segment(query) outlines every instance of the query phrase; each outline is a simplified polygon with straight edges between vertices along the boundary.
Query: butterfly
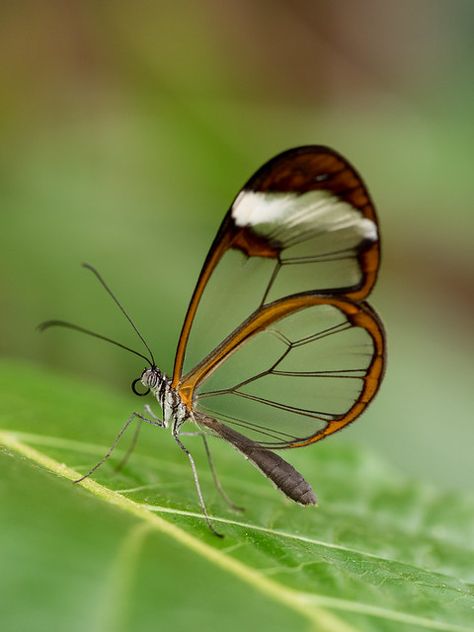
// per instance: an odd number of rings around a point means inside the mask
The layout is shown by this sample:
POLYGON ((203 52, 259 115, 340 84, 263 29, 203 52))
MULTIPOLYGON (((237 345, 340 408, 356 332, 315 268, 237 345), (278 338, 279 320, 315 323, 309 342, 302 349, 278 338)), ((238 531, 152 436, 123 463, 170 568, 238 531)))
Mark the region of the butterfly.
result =
MULTIPOLYGON (((194 289, 179 337, 172 376, 168 376, 158 368, 150 348, 128 314, 95 268, 87 264, 129 321, 149 353, 149 357, 103 335, 65 321, 51 320, 39 325, 41 330, 54 326, 64 326, 106 340, 145 359, 148 365, 131 385, 137 395, 153 394, 163 413, 159 416, 147 405, 144 414, 134 412, 126 422, 105 457, 78 481, 92 474, 108 458, 131 422, 138 421, 136 435, 142 422, 170 429, 176 443, 189 459, 202 512, 211 530, 216 533, 207 511, 194 460, 182 437, 189 433, 202 436, 209 459, 208 435, 216 436, 231 444, 265 475, 287 498, 307 506, 317 502, 309 482, 290 464, 274 451, 308 446, 336 433, 354 421, 367 407, 376 394, 384 375, 385 341, 383 325, 373 308, 365 300, 376 282, 380 258, 379 226, 374 206, 360 175, 343 156, 328 147, 313 145, 286 150, 264 164, 241 189, 224 218, 206 258, 194 289), (182 432, 190 421, 197 425, 197 433, 182 432), (145 393, 138 390, 139 383, 145 387, 145 393)), ((211 469, 218 489, 230 504, 217 478, 211 459, 211 469)))

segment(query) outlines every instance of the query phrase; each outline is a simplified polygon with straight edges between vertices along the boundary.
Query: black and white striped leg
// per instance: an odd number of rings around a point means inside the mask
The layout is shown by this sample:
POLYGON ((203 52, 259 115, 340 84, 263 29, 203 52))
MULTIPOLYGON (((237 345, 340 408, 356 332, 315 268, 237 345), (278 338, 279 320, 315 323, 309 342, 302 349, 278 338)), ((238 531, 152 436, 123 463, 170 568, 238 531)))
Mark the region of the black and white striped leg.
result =
POLYGON ((195 485, 199 501, 200 506, 205 518, 207 524, 212 533, 221 538, 223 537, 213 526, 209 517, 202 492, 194 460, 191 454, 184 444, 181 441, 179 437, 176 429, 173 429, 173 436, 176 442, 180 448, 187 456, 189 460, 192 470, 195 485))
POLYGON ((115 467, 115 471, 118 472, 122 470, 125 466, 134 450, 137 444, 141 428, 142 428, 142 420, 138 418, 137 423, 132 439, 126 452, 123 457, 115 467))
MULTIPOLYGON (((125 455, 115 468, 115 471, 118 472, 124 468, 133 451, 134 451, 137 444, 139 435, 142 428, 142 419, 139 419, 137 425, 133 434, 132 440, 125 455)), ((163 429, 164 425, 160 418, 153 412, 149 404, 145 404, 145 412, 156 421, 160 421, 160 427, 163 429)))
POLYGON ((227 494, 223 487, 221 482, 217 474, 217 471, 215 467, 207 438, 206 433, 199 431, 194 432, 183 432, 179 434, 182 436, 200 436, 203 441, 210 469, 216 489, 223 499, 231 509, 239 513, 245 512, 245 508, 239 506, 234 503, 227 494))
MULTIPOLYGON (((127 451, 121 461, 117 465, 115 469, 118 473, 125 466, 134 450, 137 444, 141 428, 142 428, 142 419, 139 419, 131 442, 127 451)), ((156 415, 148 404, 144 406, 144 407, 147 414, 156 421, 160 421, 160 427, 163 427, 164 425, 160 418, 156 415)))
POLYGON ((223 499, 231 509, 239 513, 245 512, 244 508, 237 505, 231 500, 225 491, 218 477, 214 464, 210 450, 209 443, 205 434, 200 432, 204 445, 209 465, 215 486, 217 490, 223 499))
POLYGON ((163 427, 163 423, 158 420, 151 420, 136 412, 134 412, 122 427, 113 442, 111 446, 102 459, 97 463, 84 475, 72 482, 75 483, 79 483, 89 477, 107 461, 117 446, 121 438, 131 423, 136 419, 138 419, 142 422, 148 423, 155 426, 163 427))
POLYGON ((165 427, 163 422, 160 418, 160 417, 155 414, 149 404, 145 404, 144 408, 146 413, 153 419, 156 421, 160 422, 160 427, 165 427))

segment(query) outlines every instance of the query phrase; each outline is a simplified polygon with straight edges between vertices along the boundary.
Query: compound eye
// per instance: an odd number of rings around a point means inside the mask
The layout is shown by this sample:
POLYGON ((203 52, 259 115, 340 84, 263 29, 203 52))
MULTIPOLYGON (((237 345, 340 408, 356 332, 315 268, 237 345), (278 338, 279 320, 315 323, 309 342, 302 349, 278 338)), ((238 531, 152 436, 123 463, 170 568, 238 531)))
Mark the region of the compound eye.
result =
POLYGON ((141 385, 141 378, 138 378, 134 380, 131 385, 131 388, 134 394, 136 394, 138 396, 143 396, 147 395, 150 391, 149 387, 145 392, 141 392, 137 390, 136 386, 139 382, 141 385))

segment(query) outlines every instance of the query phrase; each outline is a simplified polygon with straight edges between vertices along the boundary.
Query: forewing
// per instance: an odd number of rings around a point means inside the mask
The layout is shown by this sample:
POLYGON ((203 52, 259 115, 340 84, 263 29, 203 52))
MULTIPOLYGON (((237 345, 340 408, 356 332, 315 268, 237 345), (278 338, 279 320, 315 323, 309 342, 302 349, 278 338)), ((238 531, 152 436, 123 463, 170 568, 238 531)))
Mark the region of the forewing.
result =
POLYGON ((344 297, 355 302, 363 300, 369 293, 376 279, 379 260, 378 226, 374 209, 364 184, 354 168, 340 155, 324 146, 308 146, 287 151, 268 162, 250 179, 237 196, 225 217, 207 257, 189 306, 178 345, 173 375, 173 386, 185 386, 192 367, 208 356, 253 313, 286 297, 306 293, 344 297))

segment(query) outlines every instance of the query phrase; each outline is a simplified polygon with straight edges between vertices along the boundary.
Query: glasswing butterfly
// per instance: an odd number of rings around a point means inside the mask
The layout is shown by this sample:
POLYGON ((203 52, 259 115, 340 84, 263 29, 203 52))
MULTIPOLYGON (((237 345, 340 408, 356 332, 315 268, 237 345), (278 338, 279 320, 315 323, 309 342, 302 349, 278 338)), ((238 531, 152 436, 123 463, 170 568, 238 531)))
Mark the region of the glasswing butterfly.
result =
POLYGON ((204 263, 188 308, 177 347, 172 377, 168 377, 157 367, 152 353, 138 329, 97 271, 86 263, 122 311, 146 347, 149 357, 99 334, 65 321, 48 321, 40 325, 41 331, 52 326, 68 327, 111 342, 145 359, 148 365, 131 386, 136 395, 153 394, 163 411, 161 419, 146 405, 144 415, 133 412, 107 453, 81 480, 93 473, 110 455, 132 420, 139 421, 128 455, 135 444, 141 422, 171 429, 174 439, 189 458, 202 511, 211 530, 215 532, 208 517, 193 457, 182 441, 183 434, 202 435, 216 486, 228 502, 213 468, 206 436, 214 435, 232 444, 289 498, 303 505, 316 504, 316 496, 302 475, 273 450, 307 446, 337 432, 355 420, 374 398, 383 377, 385 348, 383 327, 375 311, 365 302, 376 281, 380 255, 379 231, 375 209, 362 179, 346 159, 333 150, 323 146, 303 146, 283 152, 264 164, 244 185, 225 216, 204 263), (181 432, 186 421, 192 421, 198 426, 198 433, 181 432), (142 394, 136 387, 140 383, 148 390, 142 394))

